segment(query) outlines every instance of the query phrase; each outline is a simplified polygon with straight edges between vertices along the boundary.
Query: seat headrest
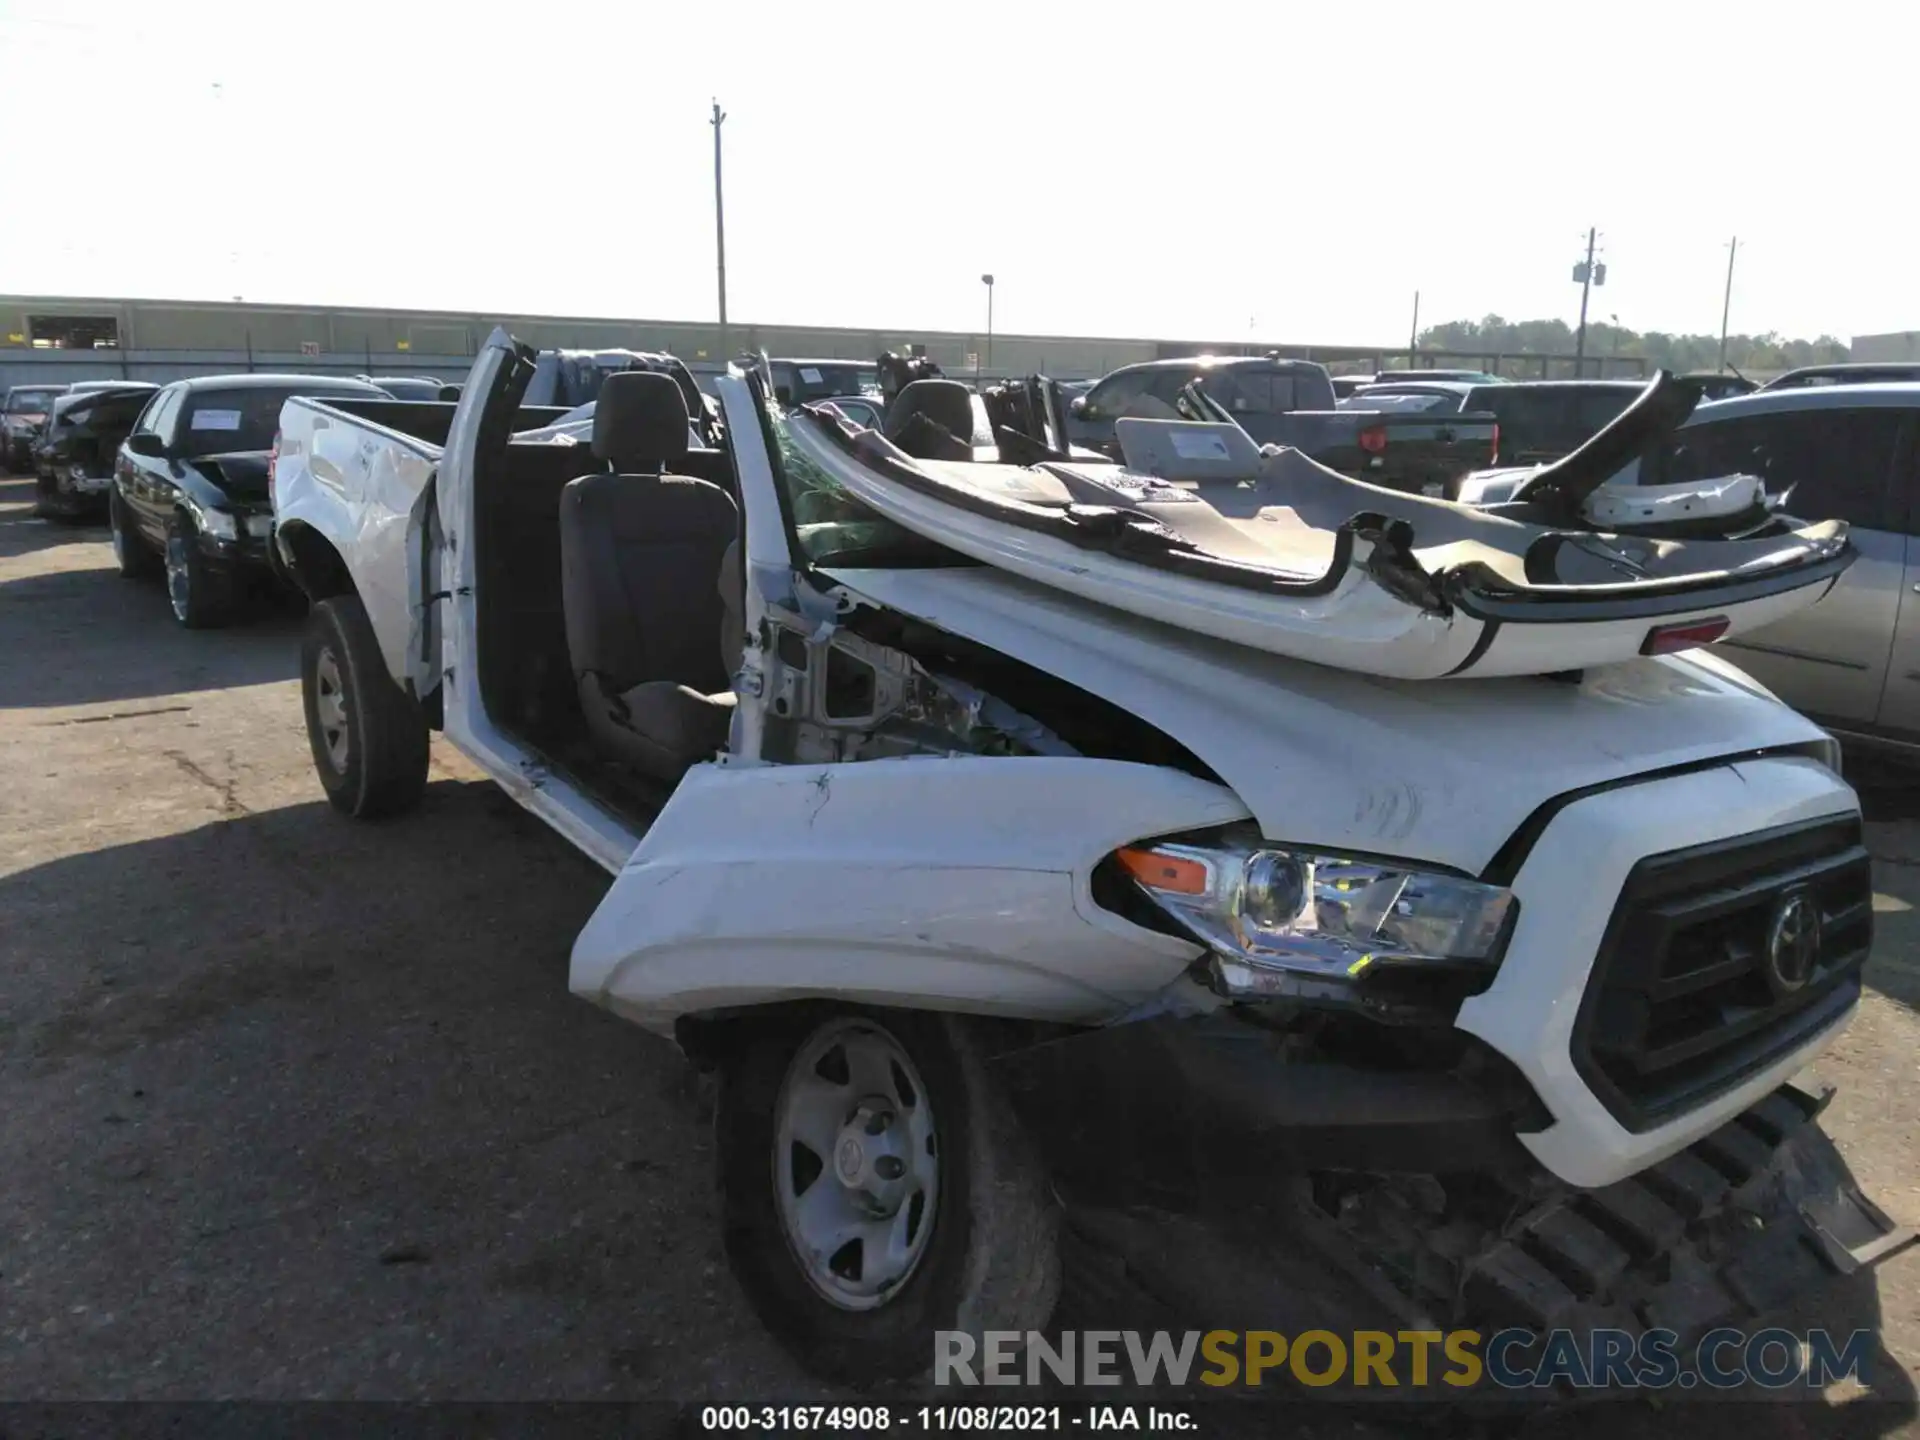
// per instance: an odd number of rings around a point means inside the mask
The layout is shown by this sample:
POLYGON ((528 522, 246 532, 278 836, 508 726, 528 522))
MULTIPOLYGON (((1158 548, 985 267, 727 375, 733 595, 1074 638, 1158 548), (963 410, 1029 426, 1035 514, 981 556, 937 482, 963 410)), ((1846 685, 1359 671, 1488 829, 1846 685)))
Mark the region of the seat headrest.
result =
POLYGON ((901 389, 888 408, 884 428, 887 436, 897 442, 909 421, 918 416, 939 425, 961 442, 971 444, 974 431, 974 418, 971 393, 965 385, 955 380, 930 378, 912 381, 901 389))
POLYGON ((595 456, 612 464, 616 471, 666 469, 685 456, 688 446, 689 414, 684 396, 672 376, 650 371, 621 371, 606 376, 595 403, 592 444, 595 456))

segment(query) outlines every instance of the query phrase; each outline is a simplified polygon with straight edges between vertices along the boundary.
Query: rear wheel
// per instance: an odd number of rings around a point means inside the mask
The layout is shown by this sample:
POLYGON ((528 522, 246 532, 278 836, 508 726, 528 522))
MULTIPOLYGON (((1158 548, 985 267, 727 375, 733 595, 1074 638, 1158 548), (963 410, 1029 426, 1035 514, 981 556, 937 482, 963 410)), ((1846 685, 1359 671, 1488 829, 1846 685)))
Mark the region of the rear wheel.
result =
POLYGON ((157 575, 162 570, 162 562, 141 537, 119 493, 116 489, 109 496, 109 517, 112 545, 120 575, 124 578, 144 579, 157 575))
POLYGON ((209 561, 200 549, 200 535, 191 517, 177 513, 169 526, 164 560, 169 600, 175 619, 186 629, 201 629, 222 627, 231 620, 235 606, 234 576, 220 564, 209 561))
POLYGON ((1057 1215, 1043 1169, 984 1067, 965 1020, 920 1013, 820 1006, 798 1012, 756 1032, 736 1049, 723 1070, 715 1122, 725 1246, 744 1290, 763 1322, 810 1371, 835 1382, 858 1383, 920 1375, 934 1364, 936 1331, 1035 1330, 1047 1323, 1059 1290, 1057 1215))
POLYGON ((416 805, 425 788, 429 750, 429 730, 419 704, 391 679, 363 604, 351 594, 332 597, 311 606, 303 641, 303 699, 315 768, 331 803, 345 814, 367 819, 399 813, 416 805))

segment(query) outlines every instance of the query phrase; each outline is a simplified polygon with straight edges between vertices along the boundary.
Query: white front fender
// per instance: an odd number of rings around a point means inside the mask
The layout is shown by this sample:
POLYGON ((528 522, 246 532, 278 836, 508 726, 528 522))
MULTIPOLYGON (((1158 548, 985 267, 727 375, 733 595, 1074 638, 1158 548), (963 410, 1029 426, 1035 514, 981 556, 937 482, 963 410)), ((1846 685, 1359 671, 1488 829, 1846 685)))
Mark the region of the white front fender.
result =
POLYGON ((874 1004, 1087 1023, 1113 1016, 1164 987, 1200 952, 1197 945, 1133 925, 1093 903, 1091 871, 1113 849, 1144 837, 1231 823, 1249 814, 1230 790, 1165 768, 1096 759, 963 757, 755 768, 696 767, 683 781, 579 937, 572 953, 570 989, 655 1030, 668 1031, 678 1016, 790 999, 834 997, 874 1004))

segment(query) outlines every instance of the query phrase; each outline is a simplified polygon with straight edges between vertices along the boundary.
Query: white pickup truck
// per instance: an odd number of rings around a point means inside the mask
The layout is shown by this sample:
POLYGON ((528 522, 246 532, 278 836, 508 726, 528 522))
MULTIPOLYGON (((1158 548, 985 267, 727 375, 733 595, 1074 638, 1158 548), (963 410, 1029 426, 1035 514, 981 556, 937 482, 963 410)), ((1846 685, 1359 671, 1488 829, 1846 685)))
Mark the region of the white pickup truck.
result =
POLYGON ((934 1330, 1040 1330, 1060 1290, 1062 1231, 1123 1241, 1140 1215, 1263 1216, 1243 1239, 1247 1264, 1385 1278, 1367 1292, 1404 1322, 1636 1323, 1694 1333, 1883 1258, 1908 1240, 1856 1188, 1814 1120, 1820 1096, 1788 1082, 1848 1025, 1872 937, 1872 888, 1859 811, 1829 737, 1704 649, 1539 678, 1396 683, 1197 638, 946 553, 820 482, 785 436, 789 421, 753 373, 718 379, 723 445, 691 448, 684 402, 660 375, 609 376, 586 444, 512 438, 553 417, 519 412, 534 353, 497 331, 453 407, 288 401, 274 473, 278 546, 312 603, 301 671, 316 771, 334 805, 355 817, 400 812, 421 793, 431 728, 616 878, 572 950, 571 987, 717 1071, 721 1229, 744 1292, 771 1329, 817 1374, 853 1382, 928 1370, 934 1330))

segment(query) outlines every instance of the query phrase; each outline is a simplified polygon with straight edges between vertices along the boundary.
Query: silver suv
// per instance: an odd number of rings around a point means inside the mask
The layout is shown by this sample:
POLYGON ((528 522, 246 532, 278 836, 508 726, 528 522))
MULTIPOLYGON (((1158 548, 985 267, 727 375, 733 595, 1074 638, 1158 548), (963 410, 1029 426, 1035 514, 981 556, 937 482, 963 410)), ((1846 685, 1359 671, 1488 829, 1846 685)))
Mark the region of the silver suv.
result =
MULTIPOLYGON (((1730 659, 1789 704, 1856 745, 1899 749, 1920 760, 1920 483, 1920 382, 1767 390, 1699 406, 1682 429, 1610 482, 1615 485, 1667 483, 1745 473, 1761 476, 1770 495, 1788 492, 1788 508, 1798 515, 1848 520, 1860 556, 1824 599, 1773 626, 1721 644, 1730 659)), ((1490 472, 1466 483, 1462 496, 1485 503, 1503 500, 1526 471, 1490 472)))

